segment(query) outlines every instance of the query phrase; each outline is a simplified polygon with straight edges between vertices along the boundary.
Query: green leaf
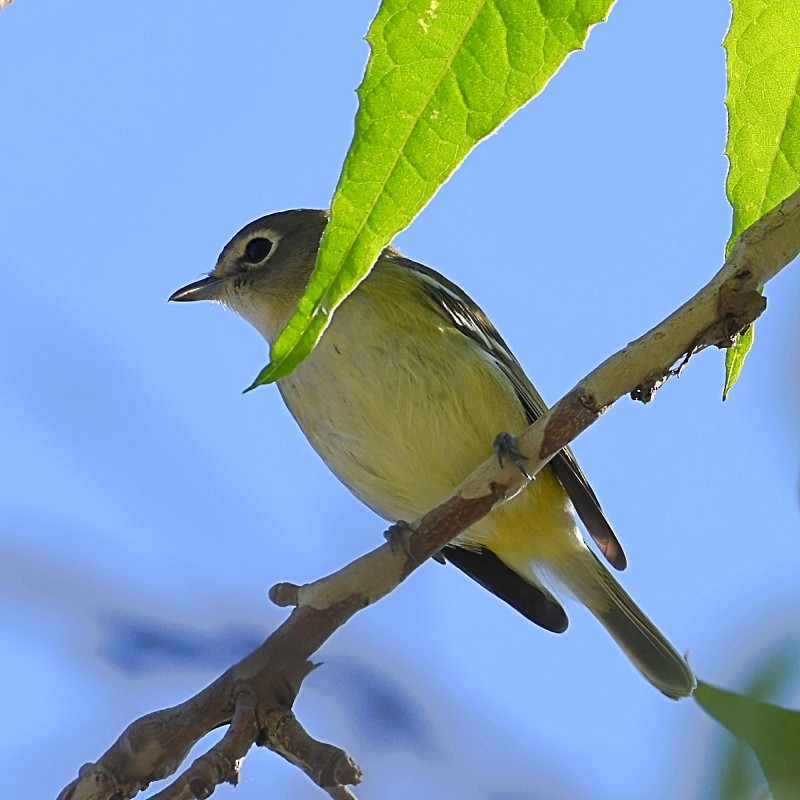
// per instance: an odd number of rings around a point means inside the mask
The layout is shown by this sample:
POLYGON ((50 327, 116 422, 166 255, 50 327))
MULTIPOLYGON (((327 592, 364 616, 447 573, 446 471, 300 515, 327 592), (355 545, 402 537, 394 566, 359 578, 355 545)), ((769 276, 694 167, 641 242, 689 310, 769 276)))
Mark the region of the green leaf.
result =
POLYGON ((288 374, 311 350, 327 326, 334 310, 365 276, 381 251, 421 210, 477 143, 494 132, 509 116, 540 92, 571 52, 584 46, 590 27, 606 18, 615 0, 384 0, 366 36, 372 51, 360 89, 354 135, 331 206, 331 220, 324 235, 314 274, 298 309, 272 348, 271 361, 252 386, 274 381, 288 374))
POLYGON ((739 739, 747 743, 753 749, 766 778, 774 800, 796 800, 800 794, 800 713, 699 682, 693 697, 703 709, 739 739))
MULTIPOLYGON (((724 41, 727 58, 728 91, 726 99, 729 127, 726 151, 730 164, 726 188, 728 198, 733 208, 733 228, 725 253, 744 230, 797 189, 800 181, 800 4, 795 0, 733 0, 731 25, 724 41)), ((741 336, 726 355, 725 397, 737 379, 752 341, 752 327, 748 335, 741 336)))
POLYGON ((738 379, 744 363, 745 358, 752 346, 754 339, 754 325, 751 324, 744 333, 740 334, 733 346, 726 350, 725 364, 726 374, 722 398, 724 402, 727 398, 728 393, 734 384, 738 379))
MULTIPOLYGON (((716 756, 712 756, 704 771, 710 779, 708 787, 701 791, 702 796, 710 800, 729 800, 733 798, 763 798, 764 777, 754 753, 747 743, 734 737, 724 734, 719 737, 719 745, 716 756)), ((741 689, 741 694, 762 701, 775 701, 778 697, 790 695, 797 684, 798 666, 795 649, 790 642, 773 648, 762 657, 741 689)))

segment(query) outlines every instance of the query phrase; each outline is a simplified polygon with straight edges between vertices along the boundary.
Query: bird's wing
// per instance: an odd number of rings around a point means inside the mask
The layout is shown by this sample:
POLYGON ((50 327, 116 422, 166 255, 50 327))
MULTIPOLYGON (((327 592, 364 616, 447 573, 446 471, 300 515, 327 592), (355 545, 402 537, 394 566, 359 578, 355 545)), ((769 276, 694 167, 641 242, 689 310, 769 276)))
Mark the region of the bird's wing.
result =
MULTIPOLYGON (((404 257, 392 250, 387 250, 385 256, 414 274, 426 294, 461 333, 473 340, 490 356, 512 384, 531 424, 545 412, 546 405, 525 374, 522 368, 488 317, 460 288, 434 270, 404 257)), ((550 465, 567 492, 579 516, 601 552, 613 567, 622 571, 627 565, 627 560, 617 537, 600 506, 599 501, 578 464, 570 448, 564 448, 550 461, 550 465)))
POLYGON ((442 553, 446 559, 490 592, 506 602, 528 619, 547 630, 557 633, 563 633, 568 628, 568 618, 563 608, 548 590, 525 579, 509 567, 496 555, 486 548, 469 549, 450 544, 443 548, 442 553))

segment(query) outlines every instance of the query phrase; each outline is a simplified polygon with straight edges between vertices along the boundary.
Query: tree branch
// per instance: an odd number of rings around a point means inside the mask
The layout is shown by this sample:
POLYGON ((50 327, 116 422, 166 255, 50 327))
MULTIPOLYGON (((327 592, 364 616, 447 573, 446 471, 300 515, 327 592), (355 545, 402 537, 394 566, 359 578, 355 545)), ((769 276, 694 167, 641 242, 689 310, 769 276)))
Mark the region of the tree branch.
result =
MULTIPOLYGON (((417 567, 497 505, 523 489, 529 479, 507 461, 504 467, 493 457, 480 466, 440 504, 411 525, 399 548, 397 537, 327 577, 302 587, 285 582, 272 587, 269 597, 279 606, 296 606, 287 620, 257 649, 194 697, 179 706, 150 714, 132 723, 97 763, 82 766, 78 778, 61 792, 58 800, 121 800, 133 797, 152 782, 175 774, 192 746, 209 731, 226 724, 230 727, 221 741, 193 763, 153 800, 184 800, 207 797, 223 782, 237 783, 242 760, 254 743, 269 747, 299 767, 332 798, 354 798, 347 786, 358 784, 362 771, 342 749, 311 739, 290 711, 304 678, 314 667, 308 659, 352 615, 389 593, 417 567)), ((648 403, 664 380, 680 371, 697 351, 711 345, 726 347, 762 313, 767 304, 759 290, 800 252, 800 189, 740 236, 721 270, 700 292, 648 333, 623 348, 590 373, 517 440, 517 447, 526 459, 526 474, 532 476, 624 394, 648 403)))

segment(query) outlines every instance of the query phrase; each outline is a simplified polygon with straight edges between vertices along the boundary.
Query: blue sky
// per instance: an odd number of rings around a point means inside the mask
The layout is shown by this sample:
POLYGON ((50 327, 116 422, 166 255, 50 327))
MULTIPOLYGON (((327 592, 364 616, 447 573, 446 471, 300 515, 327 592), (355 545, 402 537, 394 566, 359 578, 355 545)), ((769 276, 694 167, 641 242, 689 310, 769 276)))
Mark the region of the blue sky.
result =
MULTIPOLYGON (((211 305, 169 306, 165 298, 212 267, 221 247, 245 222, 274 210, 328 205, 350 137, 374 3, 64 3, 18 1, 0 13, 2 180, 0 199, 0 416, 5 442, 0 451, 0 666, 7 722, 0 733, 0 763, 10 797, 53 797, 86 760, 96 759, 135 716, 185 699, 251 648, 285 616, 265 596, 279 580, 308 581, 330 572, 380 541, 384 523, 352 498, 320 464, 270 386, 242 395, 267 358, 261 338, 233 314, 211 305)), ((396 244, 459 283, 484 307, 546 398, 555 400, 600 361, 649 328, 697 290, 718 268, 731 223, 725 195, 724 36, 728 4, 621 2, 541 95, 475 151, 396 244)), ((572 603, 570 631, 558 637, 534 627, 452 569, 429 563, 386 600, 356 617, 319 654, 325 664, 307 680, 296 708, 312 734, 345 747, 365 769, 361 800, 424 796, 471 800, 705 798, 719 733, 692 702, 670 703, 643 681, 592 618, 572 603)), ((775 652, 796 652, 798 625, 798 277, 790 268, 767 287, 769 305, 742 380, 721 405, 722 353, 704 351, 646 407, 623 400, 576 443, 575 450, 629 553, 624 585, 709 682, 735 688, 775 652)), ((219 797, 321 797, 305 777, 267 752, 253 752, 245 764, 242 786, 219 788, 219 797)), ((790 654, 786 668, 796 678, 778 700, 797 706, 800 663, 790 654)))

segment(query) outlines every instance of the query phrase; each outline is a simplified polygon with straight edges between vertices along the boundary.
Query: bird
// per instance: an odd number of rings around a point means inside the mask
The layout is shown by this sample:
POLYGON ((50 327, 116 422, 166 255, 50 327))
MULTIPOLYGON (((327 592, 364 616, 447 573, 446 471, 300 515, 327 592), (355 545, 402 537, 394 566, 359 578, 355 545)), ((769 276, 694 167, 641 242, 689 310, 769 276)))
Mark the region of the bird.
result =
MULTIPOLYGON (((391 245, 384 249, 369 274, 340 305, 311 354, 277 384, 285 405, 328 468, 362 502, 391 523, 415 519, 431 508, 493 453, 493 443, 501 431, 513 439, 546 411, 545 403, 488 317, 458 286, 434 270, 407 258, 391 245)), ((618 539, 570 448, 560 451, 522 491, 463 532, 440 552, 442 557, 538 626, 559 634, 568 628, 568 617, 556 594, 561 589, 587 607, 643 676, 668 698, 690 697, 697 683, 688 663, 643 612, 587 544, 577 524, 577 515, 611 567, 624 570, 627 561, 618 539)), ((244 226, 224 247, 212 272, 175 292, 170 301, 212 300, 234 310, 258 331, 271 348, 298 305, 312 272, 329 213, 319 209, 295 209, 266 215, 244 226)))

